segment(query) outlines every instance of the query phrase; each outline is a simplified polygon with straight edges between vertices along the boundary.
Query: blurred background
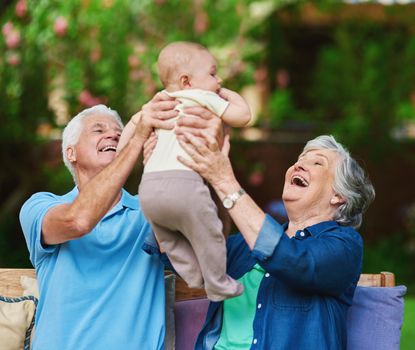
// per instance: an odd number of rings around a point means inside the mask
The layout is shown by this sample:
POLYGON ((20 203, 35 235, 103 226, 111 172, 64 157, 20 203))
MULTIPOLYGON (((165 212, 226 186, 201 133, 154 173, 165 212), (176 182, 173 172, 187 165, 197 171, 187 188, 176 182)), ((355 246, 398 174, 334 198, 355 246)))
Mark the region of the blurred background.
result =
MULTIPOLYGON (((365 241, 364 273, 395 272, 397 283, 408 285, 402 343, 402 349, 412 348, 415 343, 415 216, 415 118, 415 5, 409 1, 382 1, 206 0, 1 0, 0 5, 0 153, 0 267, 31 267, 17 215, 22 204, 34 191, 49 191, 62 195, 73 187, 72 179, 61 161, 60 139, 62 129, 69 119, 84 108, 103 103, 118 111, 125 122, 161 88, 155 65, 160 48, 169 42, 179 40, 195 41, 207 46, 219 61, 219 74, 225 81, 224 86, 242 92, 255 114, 250 126, 242 130, 233 130, 231 157, 242 185, 266 211, 280 220, 284 220, 284 209, 280 199, 285 171, 295 160, 307 140, 322 133, 332 134, 345 145, 368 171, 376 189, 377 198, 368 211, 360 231, 365 241)), ((139 164, 125 186, 134 194, 142 168, 139 164)))

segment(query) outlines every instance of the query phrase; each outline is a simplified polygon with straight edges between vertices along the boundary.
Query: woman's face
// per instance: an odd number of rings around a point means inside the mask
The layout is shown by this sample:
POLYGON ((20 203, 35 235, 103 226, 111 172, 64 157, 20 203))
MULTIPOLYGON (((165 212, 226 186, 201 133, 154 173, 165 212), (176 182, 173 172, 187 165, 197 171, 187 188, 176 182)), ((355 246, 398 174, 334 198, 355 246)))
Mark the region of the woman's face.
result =
POLYGON ((318 215, 328 212, 330 208, 340 200, 333 190, 333 184, 336 165, 339 160, 339 156, 334 150, 320 149, 310 150, 300 155, 297 162, 286 171, 285 181, 282 198, 287 207, 294 203, 299 205, 311 215, 318 215))

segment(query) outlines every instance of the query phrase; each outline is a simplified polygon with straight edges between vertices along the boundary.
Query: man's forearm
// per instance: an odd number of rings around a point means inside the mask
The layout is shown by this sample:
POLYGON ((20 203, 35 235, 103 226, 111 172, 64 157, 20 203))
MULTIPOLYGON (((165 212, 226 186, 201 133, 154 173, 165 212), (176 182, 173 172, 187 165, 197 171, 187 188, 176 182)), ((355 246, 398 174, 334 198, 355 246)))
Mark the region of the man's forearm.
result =
POLYGON ((116 158, 105 168, 88 182, 80 191, 79 195, 73 204, 73 209, 85 217, 88 222, 88 226, 94 227, 97 223, 113 205, 118 198, 121 190, 138 159, 145 141, 133 136, 126 145, 120 152, 116 158))
POLYGON ((72 239, 78 238, 90 232, 102 218, 119 199, 121 189, 132 170, 140 154, 144 141, 138 138, 133 137, 126 146, 114 160, 105 168, 88 182, 81 187, 79 194, 73 203, 57 205, 48 211, 42 223, 42 242, 49 245, 62 243, 72 239))

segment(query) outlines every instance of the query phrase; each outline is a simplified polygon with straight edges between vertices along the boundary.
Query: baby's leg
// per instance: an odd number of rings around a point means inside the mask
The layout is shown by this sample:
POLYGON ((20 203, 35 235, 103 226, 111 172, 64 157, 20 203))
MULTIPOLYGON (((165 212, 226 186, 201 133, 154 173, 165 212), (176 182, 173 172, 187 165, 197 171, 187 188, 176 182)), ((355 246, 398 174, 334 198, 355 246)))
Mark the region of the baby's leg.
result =
POLYGON ((188 240, 180 232, 167 229, 166 228, 155 223, 151 223, 152 228, 158 240, 161 249, 166 252, 172 265, 176 271, 186 282, 190 288, 203 288, 203 279, 197 258, 188 240))
POLYGON ((201 181, 191 183, 188 181, 182 184, 182 192, 186 191, 193 194, 188 196, 186 216, 182 216, 182 220, 179 227, 180 231, 184 232, 192 247, 197 257, 203 277, 208 298, 213 301, 219 301, 240 295, 243 291, 243 286, 228 275, 226 273, 226 244, 225 239, 222 233, 222 223, 217 214, 217 209, 215 204, 211 198, 208 187, 201 181))
POLYGON ((198 261, 190 244, 186 238, 178 229, 178 223, 183 215, 187 215, 186 197, 181 191, 182 175, 186 177, 190 173, 194 173, 189 171, 165 171, 144 174, 139 189, 139 194, 141 206, 144 214, 150 223, 162 249, 165 251, 177 273, 186 281, 190 288, 199 288, 203 287, 203 278, 198 261))

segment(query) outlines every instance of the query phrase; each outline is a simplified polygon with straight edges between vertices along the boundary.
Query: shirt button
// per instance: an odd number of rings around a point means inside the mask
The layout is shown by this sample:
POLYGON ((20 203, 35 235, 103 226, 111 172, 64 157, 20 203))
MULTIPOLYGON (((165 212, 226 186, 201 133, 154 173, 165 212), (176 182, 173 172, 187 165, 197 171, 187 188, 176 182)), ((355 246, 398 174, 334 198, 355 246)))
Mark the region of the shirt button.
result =
POLYGON ((305 235, 305 234, 302 230, 300 233, 301 238, 302 237, 306 236, 305 235))
POLYGON ((260 302, 257 307, 259 309, 261 309, 262 305, 260 302))
POLYGON ((268 277, 271 275, 269 273, 265 273, 265 277, 269 278, 268 277))
POLYGON ((254 339, 253 342, 253 344, 257 344, 257 339, 254 339))

